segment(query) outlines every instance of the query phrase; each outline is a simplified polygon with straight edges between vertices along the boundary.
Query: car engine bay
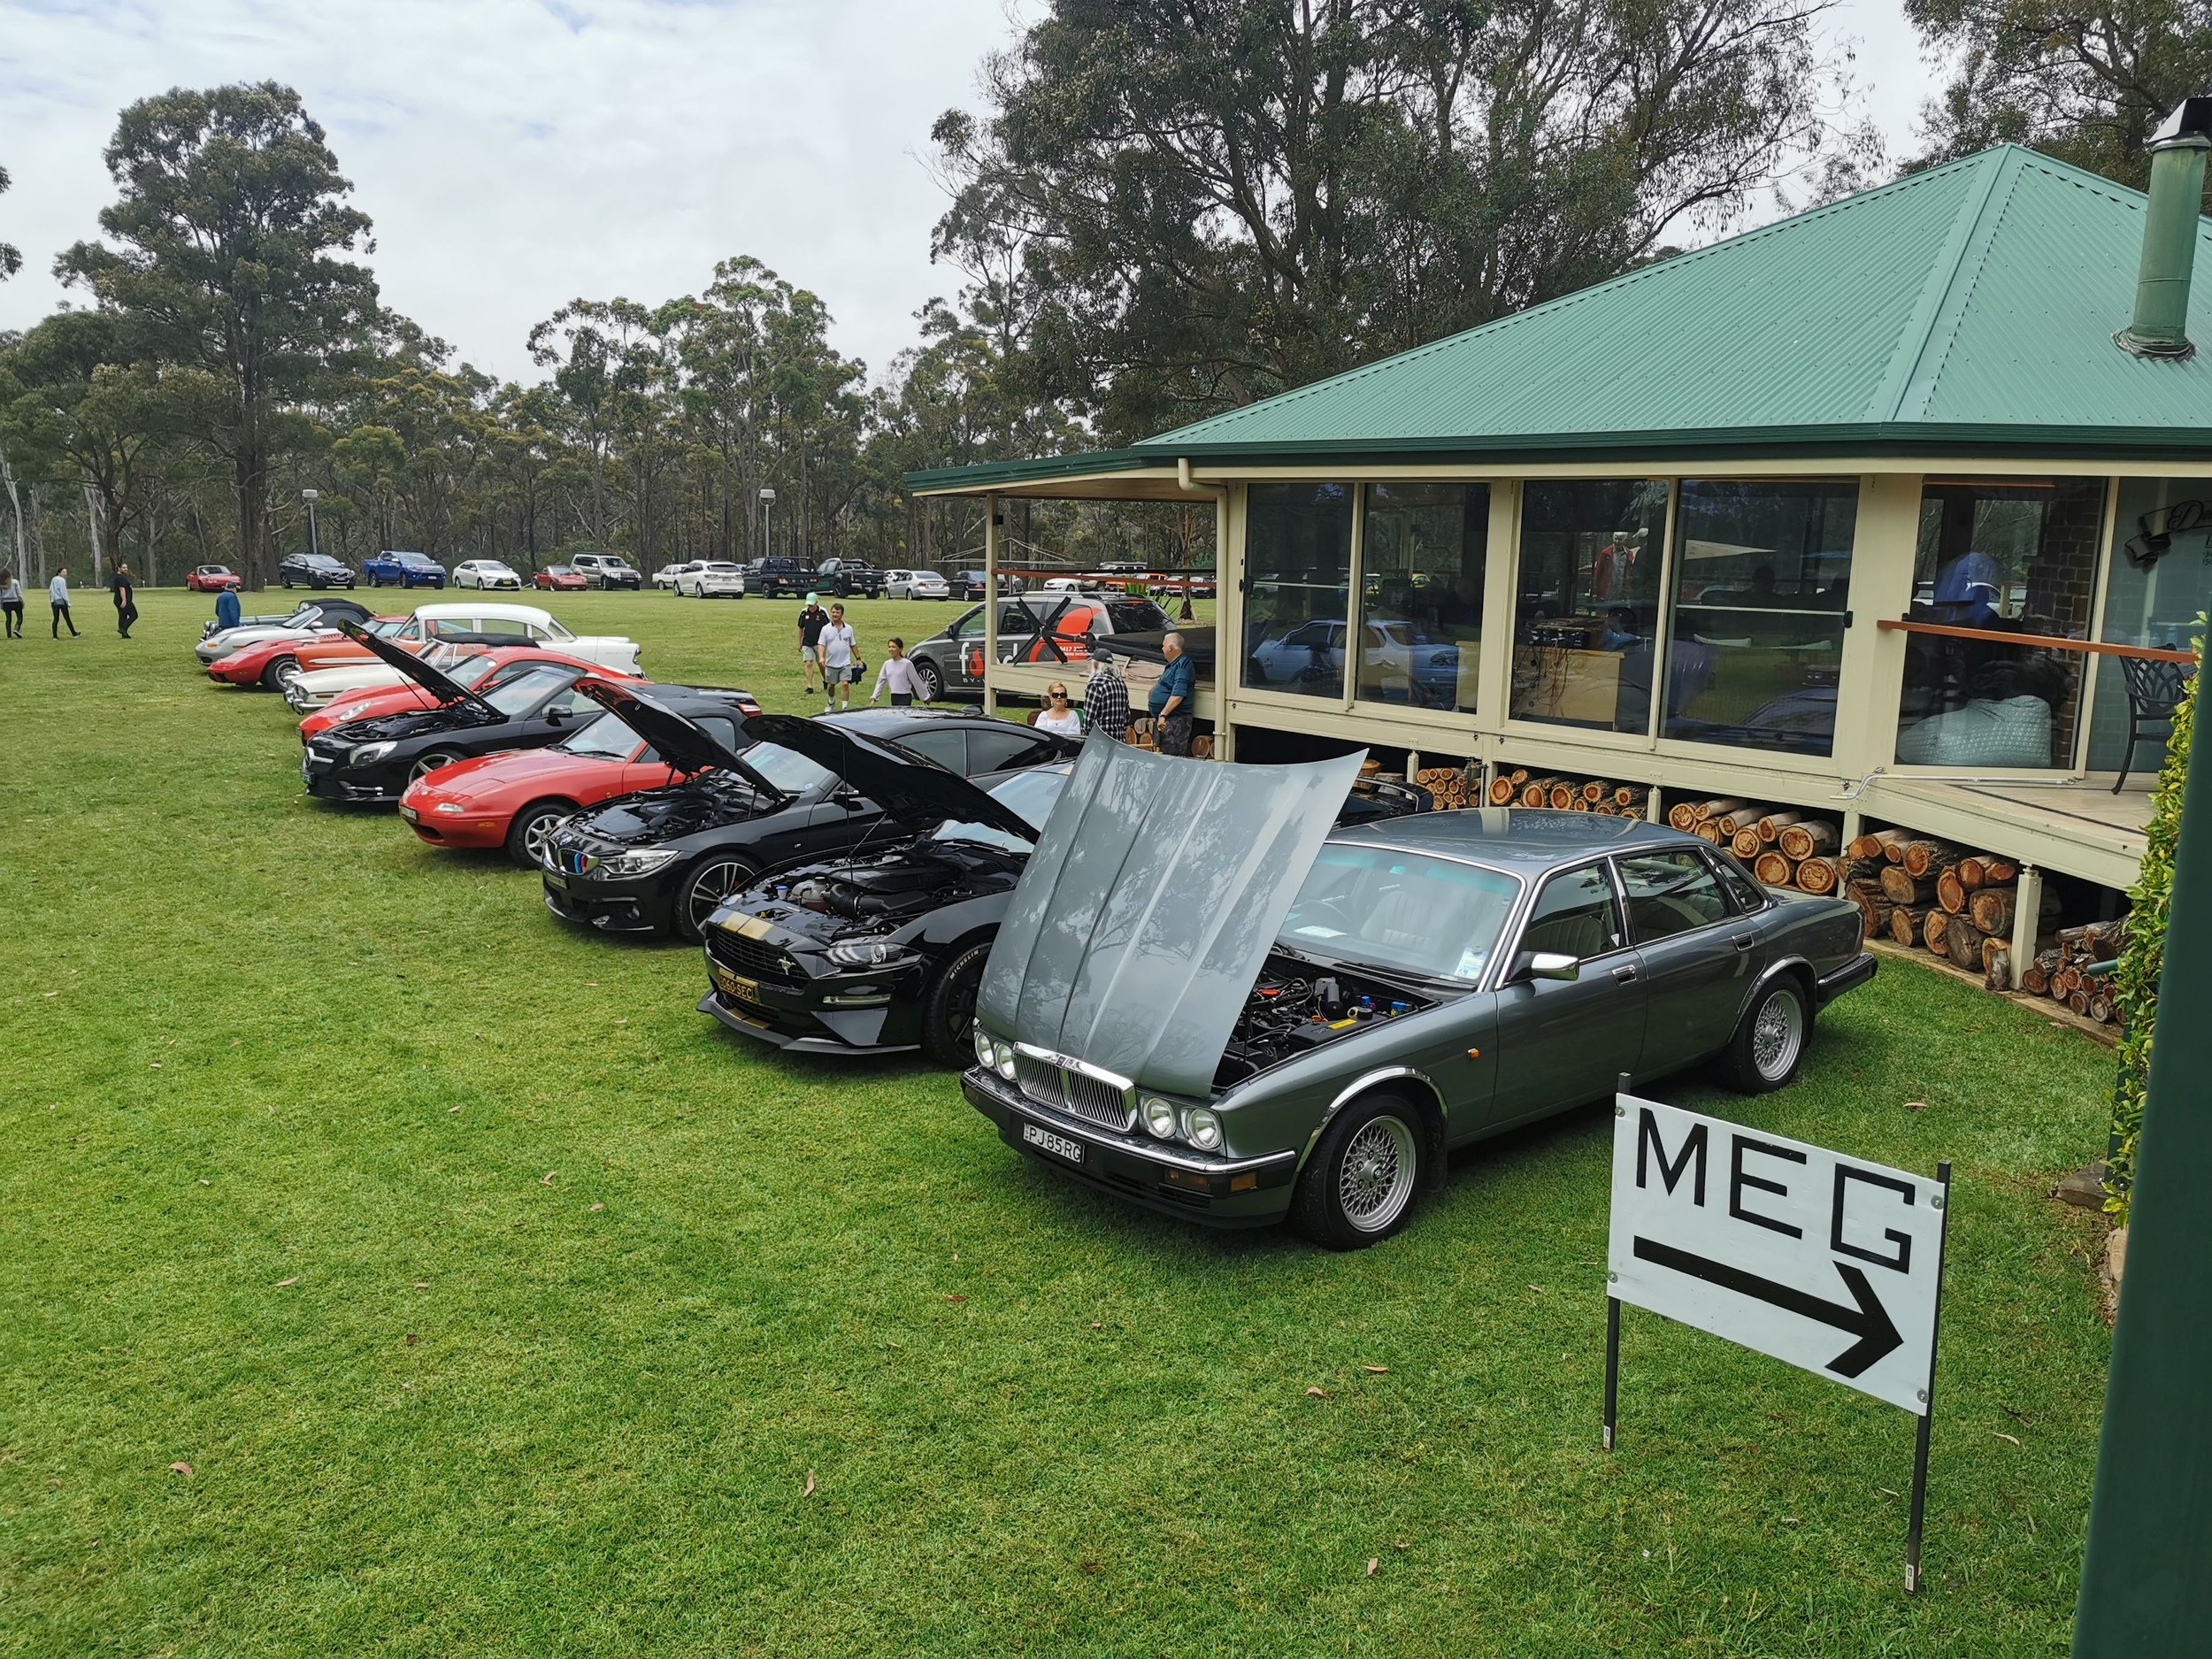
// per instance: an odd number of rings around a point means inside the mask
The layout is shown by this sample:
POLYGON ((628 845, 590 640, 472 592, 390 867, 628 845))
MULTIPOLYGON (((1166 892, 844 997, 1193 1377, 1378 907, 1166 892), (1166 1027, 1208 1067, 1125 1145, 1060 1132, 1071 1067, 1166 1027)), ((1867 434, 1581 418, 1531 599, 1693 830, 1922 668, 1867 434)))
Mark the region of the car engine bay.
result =
POLYGON ((1235 1024, 1213 1080, 1216 1090, 1225 1089, 1293 1058, 1374 1025, 1405 1017, 1433 1006, 1435 1000, 1385 979, 1341 970, 1326 970, 1279 955, 1270 956, 1235 1024))

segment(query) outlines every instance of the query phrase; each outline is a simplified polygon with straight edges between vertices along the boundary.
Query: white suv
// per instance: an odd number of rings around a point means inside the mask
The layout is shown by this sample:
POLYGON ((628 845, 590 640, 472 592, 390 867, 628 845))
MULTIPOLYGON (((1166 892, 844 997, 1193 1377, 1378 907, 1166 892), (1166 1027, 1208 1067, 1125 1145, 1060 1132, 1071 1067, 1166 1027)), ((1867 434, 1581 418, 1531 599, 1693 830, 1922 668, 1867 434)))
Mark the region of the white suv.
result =
POLYGON ((503 562, 492 559, 472 559, 464 561, 454 567, 451 577, 452 586, 457 588, 472 588, 487 590, 508 589, 519 591, 523 584, 520 576, 503 562))
POLYGON ((634 591, 641 589, 644 580, 641 574, 618 554, 594 553, 577 555, 570 562, 588 580, 603 590, 623 588, 634 591))
POLYGON ((746 589, 743 568, 736 564, 725 561, 703 561, 680 567, 674 579, 674 591, 678 596, 706 597, 725 596, 741 599, 745 596, 746 589))

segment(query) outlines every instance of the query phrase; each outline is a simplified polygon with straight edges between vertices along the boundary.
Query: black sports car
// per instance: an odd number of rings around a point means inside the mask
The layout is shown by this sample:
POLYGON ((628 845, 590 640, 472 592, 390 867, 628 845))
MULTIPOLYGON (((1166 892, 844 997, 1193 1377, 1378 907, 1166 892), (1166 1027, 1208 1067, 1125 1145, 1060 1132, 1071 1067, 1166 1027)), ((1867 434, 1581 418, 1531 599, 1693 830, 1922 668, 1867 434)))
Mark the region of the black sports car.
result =
POLYGON ((341 631, 430 693, 439 706, 333 726, 307 741, 302 761, 302 778, 310 795, 349 803, 395 803, 415 779, 457 761, 501 751, 540 748, 557 742, 597 716, 599 708, 576 692, 576 682, 590 671, 580 664, 532 663, 480 692, 347 619, 340 621, 341 631))
MULTIPOLYGON (((973 1064, 971 1034, 978 983, 1016 884, 1071 771, 1064 763, 1013 773, 989 788, 879 755, 867 740, 803 721, 814 729, 809 756, 882 803, 910 838, 867 856, 787 869, 735 896, 702 930, 710 988, 697 1007, 734 1030, 793 1052, 849 1055, 923 1050, 933 1062, 961 1069, 973 1064)), ((1427 790, 1363 779, 1339 811, 1339 825, 1366 823, 1431 809, 1427 790)))
POLYGON ((674 933, 692 941, 722 902, 778 867, 910 834, 871 799, 783 739, 805 742, 809 727, 825 726, 870 739, 887 754, 908 764, 971 776, 995 774, 1072 757, 1075 744, 996 719, 919 709, 856 710, 817 719, 767 714, 747 720, 747 733, 763 740, 739 757, 668 708, 626 685, 586 679, 577 690, 620 717, 674 764, 699 774, 674 786, 618 798, 564 821, 549 834, 544 887, 547 906, 563 918, 616 933, 674 933))

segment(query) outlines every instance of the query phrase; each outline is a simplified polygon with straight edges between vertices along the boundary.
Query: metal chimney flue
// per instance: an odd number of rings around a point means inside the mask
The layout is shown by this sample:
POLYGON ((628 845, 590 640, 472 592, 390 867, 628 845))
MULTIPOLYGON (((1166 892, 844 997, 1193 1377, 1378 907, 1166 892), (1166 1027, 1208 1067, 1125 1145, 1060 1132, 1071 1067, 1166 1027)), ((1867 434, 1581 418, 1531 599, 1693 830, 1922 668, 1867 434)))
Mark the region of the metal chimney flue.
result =
POLYGON ((2152 135, 2149 191, 2133 319, 2115 338, 2123 349, 2144 357, 2182 358, 2194 352, 2186 330, 2193 263, 2200 234, 2200 218, 2208 152, 2212 152, 2212 96, 2185 98, 2152 135))

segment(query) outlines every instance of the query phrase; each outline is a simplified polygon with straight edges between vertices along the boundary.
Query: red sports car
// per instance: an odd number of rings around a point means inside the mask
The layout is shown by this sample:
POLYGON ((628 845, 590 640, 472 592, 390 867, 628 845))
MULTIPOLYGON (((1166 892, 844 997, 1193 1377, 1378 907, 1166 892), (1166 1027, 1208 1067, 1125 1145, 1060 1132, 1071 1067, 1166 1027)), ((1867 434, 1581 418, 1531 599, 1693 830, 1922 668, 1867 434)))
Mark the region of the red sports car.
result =
MULTIPOLYGON (((291 634, 250 644, 209 664, 206 672, 211 680, 242 687, 259 686, 273 692, 280 689, 290 677, 299 672, 298 649, 311 636, 291 634)), ((410 619, 403 616, 372 618, 368 626, 380 635, 391 634, 410 619)), ((315 641, 337 641, 342 637, 335 628, 319 628, 311 637, 315 641)))
MULTIPOLYGON (((443 673, 469 689, 487 689, 513 672, 513 664, 544 662, 577 665, 603 678, 619 680, 636 679, 546 648, 534 646, 465 649, 453 661, 441 664, 443 673)), ((303 718, 299 727, 303 744, 321 732, 341 725, 436 706, 436 698, 411 680, 401 686, 375 687, 338 697, 328 706, 303 718)))
POLYGON ((562 591, 584 591, 589 587, 588 579, 580 572, 570 565, 557 565, 538 570, 533 578, 534 586, 541 589, 562 591))
MULTIPOLYGON (((560 819, 618 795, 662 787, 678 780, 680 773, 613 714, 603 714, 555 746, 471 758, 426 774, 409 786, 400 800, 399 812, 421 840, 436 847, 504 849, 517 863, 534 866, 543 862, 545 833, 560 819)), ((742 749, 744 719, 761 712, 757 702, 743 691, 655 686, 654 695, 716 736, 726 748, 742 749)))
POLYGON ((196 568, 187 574, 186 586, 188 591, 210 593, 239 588, 242 585, 240 577, 225 565, 208 563, 196 568))

